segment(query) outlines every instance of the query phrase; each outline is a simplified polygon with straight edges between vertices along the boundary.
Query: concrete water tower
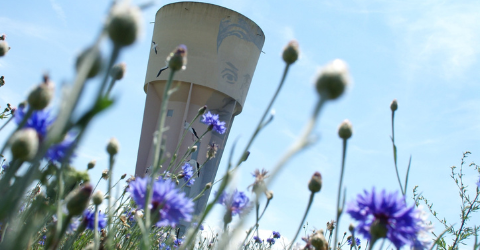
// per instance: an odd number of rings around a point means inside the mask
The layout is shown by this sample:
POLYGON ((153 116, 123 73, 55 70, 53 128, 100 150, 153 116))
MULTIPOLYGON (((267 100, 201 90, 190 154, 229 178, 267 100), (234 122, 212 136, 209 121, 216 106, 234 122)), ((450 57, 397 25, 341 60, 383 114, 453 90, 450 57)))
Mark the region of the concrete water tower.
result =
MULTIPOLYGON (((235 116, 241 113, 265 39, 263 31, 253 21, 239 13, 216 5, 196 2, 179 2, 163 6, 156 14, 152 41, 157 44, 157 53, 151 49, 148 64, 144 86, 144 90, 147 94, 136 166, 136 176, 144 176, 148 167, 153 164, 154 153, 153 136, 158 126, 157 122, 160 110, 161 97, 169 74, 169 68, 157 77, 158 71, 166 65, 165 61, 170 52, 180 44, 185 44, 188 49, 188 62, 186 70, 176 73, 172 86, 179 85, 179 89, 169 98, 166 126, 170 129, 165 133, 166 141, 166 153, 173 153, 184 131, 184 121, 190 122, 196 115, 200 107, 207 105, 209 110, 213 113, 219 114, 220 120, 225 121, 227 130, 221 135, 214 132, 208 134, 197 144, 198 150, 190 156, 201 164, 206 160, 207 145, 213 143, 219 146, 216 157, 205 164, 200 175, 191 187, 186 187, 185 191, 189 197, 195 197, 208 182, 212 182, 215 178, 220 160, 235 116)), ((211 189, 195 203, 195 214, 202 212, 205 208, 211 189)), ((193 142, 188 133, 181 146, 178 154, 180 158, 193 142)), ((192 124, 200 136, 208 127, 199 120, 192 124)), ((170 157, 165 161, 170 163, 170 157)))

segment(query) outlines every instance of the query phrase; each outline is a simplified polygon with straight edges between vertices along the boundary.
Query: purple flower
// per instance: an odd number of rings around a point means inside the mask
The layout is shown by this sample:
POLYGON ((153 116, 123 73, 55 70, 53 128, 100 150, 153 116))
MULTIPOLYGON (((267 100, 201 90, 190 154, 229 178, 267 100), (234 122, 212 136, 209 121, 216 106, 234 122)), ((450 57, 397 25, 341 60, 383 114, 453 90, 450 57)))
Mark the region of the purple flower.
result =
POLYGON ((192 166, 187 162, 182 166, 183 174, 183 178, 185 181, 187 186, 190 186, 194 184, 195 179, 193 178, 192 178, 194 173, 193 170, 192 166))
MULTIPOLYGON (((72 132, 69 132, 65 137, 63 141, 57 144, 52 145, 48 150, 46 156, 47 160, 60 163, 63 161, 67 154, 70 149, 75 145, 76 133, 72 132)), ((70 163, 71 159, 69 159, 70 163)))
POLYGON ((213 114, 209 111, 201 117, 203 117, 203 118, 201 122, 208 125, 213 127, 213 130, 220 134, 222 134, 226 132, 225 122, 219 120, 219 118, 218 114, 213 114))
POLYGON ((159 249, 160 250, 171 250, 170 246, 167 246, 163 241, 161 244, 160 242, 159 249))
MULTIPOLYGON (((90 210, 85 210, 83 214, 84 216, 83 221, 86 225, 86 228, 93 231, 95 226, 95 215, 94 211, 90 210)), ((107 220, 105 214, 100 211, 98 211, 98 229, 99 231, 104 228, 105 228, 107 224, 107 220)))
POLYGON ((3 171, 7 171, 7 170, 9 167, 9 163, 4 163, 2 166, 3 171))
POLYGON ((264 241, 262 240, 257 236, 254 236, 253 238, 255 242, 256 243, 262 244, 261 243, 264 241))
MULTIPOLYGON (((44 139, 47 133, 49 126, 52 125, 55 120, 55 119, 51 114, 51 110, 37 110, 39 111, 34 111, 30 117, 28 119, 24 127, 28 128, 32 128, 36 130, 39 136, 40 140, 44 139)), ((15 123, 20 124, 24 117, 26 113, 24 107, 18 107, 15 113, 15 123)))
MULTIPOLYGON (((359 246, 360 246, 361 241, 360 240, 359 238, 355 238, 355 242, 356 244, 354 245, 359 246)), ((347 244, 350 245, 352 244, 352 239, 350 238, 347 239, 347 244)))
POLYGON ((40 240, 38 243, 39 245, 44 246, 45 243, 44 240, 40 240))
POLYGON ((477 183, 476 183, 479 188, 480 188, 480 176, 479 179, 477 183))
POLYGON ((174 241, 174 245, 176 248, 182 245, 183 241, 182 239, 177 239, 174 241))
POLYGON ((279 239, 281 236, 279 232, 273 231, 272 235, 273 233, 273 238, 279 239))
POLYGON ((275 244, 275 239, 273 238, 267 238, 267 242, 271 245, 275 244))
POLYGON ((243 213, 242 212, 247 206, 249 202, 249 199, 245 193, 240 191, 235 190, 232 195, 230 195, 225 192, 220 195, 218 202, 219 203, 226 206, 226 207, 232 211, 232 216, 239 214, 243 213))
MULTIPOLYGON (((159 219, 156 225, 157 227, 170 226, 174 227, 181 220, 190 221, 192 217, 193 207, 194 204, 191 199, 185 196, 185 193, 175 188, 175 184, 171 180, 167 179, 168 180, 159 179, 153 183, 152 190, 153 188, 153 194, 151 202, 149 205, 149 209, 154 210, 159 210, 159 219)), ((134 181, 130 182, 128 190, 130 193, 132 198, 140 209, 144 209, 147 192, 147 184, 152 178, 147 177, 145 178, 138 178, 134 181)))
POLYGON ((359 222, 356 230, 366 238, 371 239, 373 233, 373 240, 386 237, 399 249, 406 244, 411 244, 417 236, 417 234, 421 229, 418 225, 419 219, 416 215, 416 211, 414 207, 408 207, 404 202, 403 197, 397 197, 397 191, 388 195, 384 189, 381 193, 376 193, 375 188, 373 188, 371 193, 365 190, 363 194, 358 194, 356 202, 351 203, 347 209, 347 213, 353 218, 359 222))

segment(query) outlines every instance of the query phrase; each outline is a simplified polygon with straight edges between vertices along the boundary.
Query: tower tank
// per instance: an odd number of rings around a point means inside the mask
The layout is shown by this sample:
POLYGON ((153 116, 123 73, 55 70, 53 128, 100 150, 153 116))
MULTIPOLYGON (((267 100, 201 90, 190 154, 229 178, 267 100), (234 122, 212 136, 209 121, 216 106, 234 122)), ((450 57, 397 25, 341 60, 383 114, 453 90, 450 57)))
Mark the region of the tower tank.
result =
MULTIPOLYGON (((227 139, 236 115, 241 113, 265 39, 263 31, 253 21, 239 13, 217 5, 195 2, 179 2, 162 6, 156 14, 152 40, 157 46, 150 51, 144 87, 147 96, 146 99, 135 173, 136 176, 145 176, 153 163, 154 153, 153 136, 158 127, 161 99, 170 69, 165 70, 158 76, 159 71, 166 66, 166 59, 170 52, 180 44, 185 44, 188 49, 188 61, 186 70, 176 72, 172 86, 179 88, 169 99, 165 127, 169 128, 164 134, 166 159, 161 172, 165 170, 184 132, 184 123, 192 121, 201 107, 207 105, 209 111, 219 115, 220 120, 226 122, 226 132, 221 134, 211 131, 197 144, 197 150, 186 160, 194 160, 202 165, 207 159, 207 146, 214 144, 218 146, 216 157, 206 162, 192 186, 183 188, 187 195, 192 198, 197 196, 203 189, 207 183, 214 181, 227 139)), ((201 213, 205 208, 211 189, 205 192, 204 196, 195 202, 195 214, 201 213)), ((178 150, 179 159, 194 142, 189 132, 178 150)), ((207 126, 198 120, 191 124, 199 136, 207 130, 207 126)))

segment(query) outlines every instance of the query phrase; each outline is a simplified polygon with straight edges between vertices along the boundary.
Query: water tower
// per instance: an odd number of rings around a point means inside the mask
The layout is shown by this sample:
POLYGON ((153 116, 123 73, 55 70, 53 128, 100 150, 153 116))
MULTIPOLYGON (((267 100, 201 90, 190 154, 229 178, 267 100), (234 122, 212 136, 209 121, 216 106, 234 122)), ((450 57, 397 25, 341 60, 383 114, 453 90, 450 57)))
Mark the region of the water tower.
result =
MULTIPOLYGON (((205 164, 200 175, 191 187, 186 187, 185 191, 189 197, 195 197, 208 182, 212 182, 215 178, 220 160, 235 116, 241 113, 265 39, 263 31, 253 21, 239 13, 216 5, 196 2, 179 2, 163 6, 156 14, 152 41, 157 44, 156 50, 150 50, 144 88, 147 95, 146 99, 136 167, 136 176, 144 176, 148 167, 153 164, 154 153, 153 136, 158 126, 157 122, 160 110, 161 98, 169 73, 169 68, 157 76, 160 69, 166 66, 166 58, 173 49, 180 44, 185 44, 188 49, 188 60, 187 69, 176 73, 172 86, 180 87, 169 99, 166 126, 170 129, 165 133, 166 141, 166 153, 172 155, 184 131, 184 122, 193 120, 200 107, 206 105, 211 112, 219 114, 220 120, 225 121, 227 129, 225 133, 221 135, 214 132, 208 134, 197 144, 198 150, 190 157, 202 164, 206 159, 207 144, 214 143, 219 146, 216 157, 205 164)), ((195 215, 204 211, 211 189, 195 203, 195 215)), ((191 137, 188 133, 181 146, 178 154, 180 158, 193 142, 191 137)), ((198 120, 192 125, 200 136, 208 127, 198 120)), ((167 157, 166 162, 170 162, 171 158, 167 157)))

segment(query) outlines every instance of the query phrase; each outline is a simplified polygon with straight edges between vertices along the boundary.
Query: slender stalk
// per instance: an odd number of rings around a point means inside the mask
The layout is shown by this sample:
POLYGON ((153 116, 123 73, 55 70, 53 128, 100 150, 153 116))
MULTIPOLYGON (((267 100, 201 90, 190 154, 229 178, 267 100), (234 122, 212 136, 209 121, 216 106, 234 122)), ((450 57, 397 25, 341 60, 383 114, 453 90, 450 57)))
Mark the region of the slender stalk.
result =
POLYGON ((405 195, 404 189, 403 189, 399 174, 397 163, 397 150, 395 145, 394 134, 394 117, 395 111, 392 111, 392 123, 391 121, 392 127, 392 141, 394 157, 394 164, 396 172, 397 178, 400 188, 401 191, 403 196, 405 195))
POLYGON ((289 249, 292 249, 293 245, 294 245, 295 241, 299 234, 302 228, 303 224, 304 223, 307 216, 310 208, 312 204, 314 198, 315 192, 311 192, 309 200, 306 211, 305 212, 301 222, 294 237, 292 238, 292 242, 290 244, 289 249))
POLYGON ((338 189, 337 197, 336 216, 336 221, 337 225, 335 228, 334 242, 334 246, 336 246, 338 237, 338 229, 340 224, 339 222, 341 214, 341 209, 343 212, 343 208, 340 208, 341 191, 342 187, 344 172, 346 155, 347 143, 347 139, 343 139, 342 165, 338 189))
POLYGON ((12 115, 2 126, 1 128, 0 126, 0 131, 3 130, 4 126, 5 128, 6 126, 14 117, 14 115, 12 115))
MULTIPOLYGON (((112 181, 113 169, 115 161, 115 155, 111 154, 109 160, 109 175, 110 175, 108 179, 108 192, 110 192, 112 188, 112 181)), ((108 208, 108 232, 111 233, 112 231, 112 215, 113 217, 112 209, 111 205, 112 195, 109 196, 107 204, 108 208)), ((111 249, 112 245, 113 237, 114 236, 110 234, 107 238, 107 249, 111 249)))
POLYGON ((465 216, 462 216, 462 222, 455 239, 451 249, 455 249, 455 247, 457 243, 464 226, 466 219, 467 221, 468 216, 470 213, 473 207, 476 207, 473 204, 477 202, 476 201, 480 194, 480 192, 477 192, 477 193, 472 204, 470 205, 465 216))
POLYGON ((105 97, 109 97, 110 93, 113 88, 114 85, 116 81, 116 79, 112 77, 110 81, 109 87, 108 88, 105 94, 105 97))
POLYGON ((99 248, 99 241, 98 226, 98 205, 95 205, 94 216, 95 214, 94 221, 94 250, 98 250, 99 248))

